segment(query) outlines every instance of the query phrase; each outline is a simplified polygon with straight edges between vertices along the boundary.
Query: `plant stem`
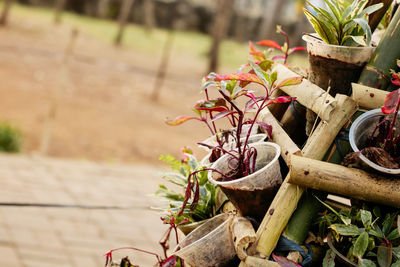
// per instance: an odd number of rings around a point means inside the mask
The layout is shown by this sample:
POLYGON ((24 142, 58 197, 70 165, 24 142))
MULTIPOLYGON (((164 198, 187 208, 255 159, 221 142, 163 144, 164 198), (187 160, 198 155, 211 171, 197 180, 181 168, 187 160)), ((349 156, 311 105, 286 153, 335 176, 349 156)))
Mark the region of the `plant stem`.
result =
POLYGON ((393 140, 392 142, 393 136, 393 130, 396 123, 397 116, 399 111, 400 104, 400 100, 399 102, 398 100, 395 113, 390 127, 388 135, 385 141, 384 148, 389 154, 389 144, 393 144, 393 140))

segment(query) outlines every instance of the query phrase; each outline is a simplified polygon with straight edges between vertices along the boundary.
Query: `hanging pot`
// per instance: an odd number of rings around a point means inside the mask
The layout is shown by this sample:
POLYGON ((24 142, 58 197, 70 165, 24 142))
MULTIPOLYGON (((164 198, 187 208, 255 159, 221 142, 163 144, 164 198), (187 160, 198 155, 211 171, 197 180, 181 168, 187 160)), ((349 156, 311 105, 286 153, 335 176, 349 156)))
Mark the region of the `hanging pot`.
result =
POLYGON ((307 43, 307 51, 308 51, 310 67, 309 80, 313 83, 326 90, 330 86, 330 94, 334 96, 338 93, 347 95, 351 94, 351 82, 357 82, 361 74, 363 68, 369 60, 375 48, 373 47, 353 47, 333 45, 328 44, 323 41, 315 34, 307 34, 302 37, 307 43))
MULTIPOLYGON (((375 109, 364 113, 357 118, 353 123, 350 128, 349 135, 349 141, 352 149, 355 153, 365 148, 365 145, 382 117, 387 116, 381 112, 381 109, 375 109)), ((366 157, 360 152, 359 157, 364 164, 367 168, 375 170, 385 174, 400 175, 400 169, 391 169, 383 167, 373 162, 366 157)), ((398 129, 400 129, 400 117, 398 114, 395 126, 398 129)), ((388 116, 394 116, 393 115, 388 116)))
POLYGON ((233 240, 232 241, 231 226, 234 218, 234 214, 223 213, 208 220, 203 224, 191 232, 186 238, 181 241, 175 250, 174 255, 175 255, 183 259, 185 263, 189 264, 191 266, 230 266, 230 263, 234 260, 236 253, 233 240))
MULTIPOLYGON (((245 177, 230 181, 221 181, 219 173, 208 171, 208 178, 210 182, 219 186, 233 204, 240 212, 244 216, 248 216, 260 222, 267 211, 272 201, 282 182, 282 178, 279 164, 280 148, 277 144, 269 142, 263 142, 249 145, 257 150, 256 171, 250 175, 245 177)), ((229 165, 230 155, 224 155, 210 167, 224 173, 228 173, 232 170, 229 165)))

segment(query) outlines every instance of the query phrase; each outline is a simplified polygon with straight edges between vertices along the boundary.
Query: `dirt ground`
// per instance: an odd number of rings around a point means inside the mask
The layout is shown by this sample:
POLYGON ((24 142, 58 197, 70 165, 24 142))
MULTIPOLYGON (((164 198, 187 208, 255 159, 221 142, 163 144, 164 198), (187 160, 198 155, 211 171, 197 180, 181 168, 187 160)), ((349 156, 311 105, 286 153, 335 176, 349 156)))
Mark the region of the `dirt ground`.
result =
POLYGON ((173 59, 167 71, 167 77, 158 102, 151 101, 150 97, 161 52, 157 51, 152 55, 137 53, 131 49, 122 47, 118 48, 80 32, 77 37, 72 55, 65 59, 65 51, 71 38, 71 27, 64 25, 54 26, 46 20, 33 20, 14 16, 7 27, 0 29, 0 121, 7 121, 19 127, 23 133, 23 153, 39 153, 45 134, 51 135, 47 152, 50 156, 70 158, 80 158, 99 161, 124 162, 146 162, 156 163, 159 154, 170 154, 179 155, 179 149, 185 145, 196 147, 195 142, 205 139, 208 135, 207 130, 197 122, 193 122, 177 127, 165 126, 164 119, 191 113, 190 108, 200 97, 200 85, 206 62, 189 61, 192 55, 174 50, 172 55, 173 59))

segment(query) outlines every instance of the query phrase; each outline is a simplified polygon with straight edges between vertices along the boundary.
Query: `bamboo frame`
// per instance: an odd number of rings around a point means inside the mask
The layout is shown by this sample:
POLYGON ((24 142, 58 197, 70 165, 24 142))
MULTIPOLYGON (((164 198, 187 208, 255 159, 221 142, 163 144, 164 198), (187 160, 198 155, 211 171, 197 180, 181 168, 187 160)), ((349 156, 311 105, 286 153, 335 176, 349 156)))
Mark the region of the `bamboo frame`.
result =
POLYGON ((349 168, 335 164, 319 161, 294 155, 291 157, 290 174, 288 178, 288 182, 293 184, 337 194, 345 195, 359 199, 369 201, 400 208, 400 184, 395 176, 392 180, 388 177, 371 174, 359 169, 349 168))
MULTIPOLYGON (((332 113, 335 108, 337 104, 336 100, 324 90, 304 78, 300 84, 296 85, 285 86, 279 89, 292 96, 296 96, 296 100, 301 104, 316 113, 322 120, 327 121, 331 121, 332 113)), ((290 70, 282 64, 278 64, 273 70, 279 73, 277 82, 278 84, 285 79, 293 77, 302 77, 302 76, 290 70)))
POLYGON ((301 151, 288 135, 275 118, 268 108, 265 108, 260 114, 260 121, 266 122, 272 126, 272 141, 278 144, 281 148, 281 155, 284 160, 288 165, 289 157, 292 154, 301 155, 301 151))
MULTIPOLYGON (((288 183, 285 179, 263 220, 257 232, 257 240, 248 251, 249 255, 254 255, 258 253, 269 257, 276 245, 279 238, 297 205, 304 190, 302 187, 288 183)), ((305 157, 317 159, 322 159, 322 158, 338 133, 345 123, 349 120, 356 110, 357 106, 354 100, 347 96, 338 94, 335 99, 337 105, 332 111, 330 115, 331 123, 321 122, 314 133, 309 139, 302 151, 305 157)), ((291 176, 289 172, 288 177, 291 176)))
POLYGON ((352 87, 353 93, 352 97, 357 103, 360 107, 368 109, 374 109, 379 108, 384 105, 384 101, 386 96, 389 92, 383 90, 377 89, 363 85, 352 83, 352 87))

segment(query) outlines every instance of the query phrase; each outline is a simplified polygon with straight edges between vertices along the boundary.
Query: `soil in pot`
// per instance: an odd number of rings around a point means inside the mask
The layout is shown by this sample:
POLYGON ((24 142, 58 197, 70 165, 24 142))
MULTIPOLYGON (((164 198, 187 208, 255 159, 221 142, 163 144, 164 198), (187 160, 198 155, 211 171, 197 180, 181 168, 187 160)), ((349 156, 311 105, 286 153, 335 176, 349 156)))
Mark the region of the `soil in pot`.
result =
POLYGON ((334 96, 338 93, 347 95, 351 95, 351 83, 358 81, 362 70, 370 58, 374 50, 374 47, 351 47, 332 45, 327 44, 314 35, 303 35, 303 40, 307 41, 307 50, 309 55, 310 69, 309 80, 320 87, 326 90, 330 85, 330 94, 334 96))
MULTIPOLYGON (((257 149, 256 171, 251 175, 238 179, 230 181, 221 181, 221 176, 214 172, 209 171, 209 178, 210 182, 217 184, 233 204, 240 212, 245 217, 249 217, 253 221, 261 222, 271 203, 282 182, 282 178, 279 163, 280 147, 274 143, 265 142, 251 145, 257 149)), ((228 163, 229 155, 225 155, 213 164, 212 167, 224 173, 229 173, 229 168, 228 163)))

